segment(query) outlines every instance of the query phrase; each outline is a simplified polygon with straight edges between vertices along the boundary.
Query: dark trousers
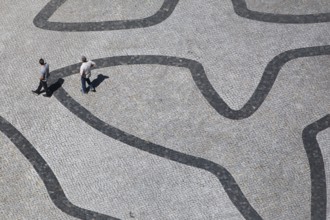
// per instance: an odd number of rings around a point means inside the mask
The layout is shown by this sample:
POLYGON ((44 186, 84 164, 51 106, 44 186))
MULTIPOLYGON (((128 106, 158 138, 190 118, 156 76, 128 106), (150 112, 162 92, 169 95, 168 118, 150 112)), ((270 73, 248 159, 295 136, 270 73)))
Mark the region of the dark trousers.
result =
POLYGON ((87 83, 91 89, 94 89, 91 82, 89 78, 87 78, 81 77, 82 91, 84 93, 86 93, 87 92, 86 87, 86 81, 87 83))
POLYGON ((40 93, 42 86, 44 89, 44 90, 46 93, 47 95, 49 93, 48 90, 47 82, 45 81, 40 80, 39 85, 36 91, 36 92, 40 93))

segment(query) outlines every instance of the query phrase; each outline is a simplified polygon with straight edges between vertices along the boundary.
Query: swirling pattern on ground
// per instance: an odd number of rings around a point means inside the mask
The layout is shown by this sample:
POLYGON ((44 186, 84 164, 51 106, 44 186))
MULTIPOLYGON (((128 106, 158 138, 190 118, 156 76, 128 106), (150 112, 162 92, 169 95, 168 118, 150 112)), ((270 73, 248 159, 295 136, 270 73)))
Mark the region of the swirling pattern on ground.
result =
MULTIPOLYGON (((114 139, 138 149, 169 160, 208 171, 217 177, 222 185, 225 191, 233 203, 245 219, 252 220, 262 219, 250 204, 242 192, 232 175, 223 167, 211 161, 198 157, 193 156, 169 149, 164 147, 142 139, 127 133, 106 123, 93 115, 93 114, 77 102, 61 87, 53 95, 70 111, 89 125, 106 135, 114 139)), ((62 75, 63 71, 65 76, 71 75, 78 65, 76 64, 63 69, 52 71, 53 77, 56 76, 62 75)), ((96 63, 100 64, 99 59, 96 63)))
MULTIPOLYGON (((6 120, 0 116, 0 131, 4 133, 14 144, 19 150, 30 162, 44 183, 51 199, 56 206, 64 212, 72 216, 82 219, 118 219, 109 216, 83 209, 72 204, 66 197, 56 177, 46 162, 36 150, 22 134, 6 120)), ((322 154, 316 139, 318 133, 330 127, 330 115, 327 115, 317 121, 309 125, 303 130, 302 135, 305 150, 308 157, 311 173, 311 220, 326 220, 326 206, 327 202, 326 193, 326 185, 324 164, 322 154)), ((118 139, 125 143, 125 141, 135 145, 141 149, 149 152, 157 148, 162 147, 158 152, 158 156, 164 157, 165 153, 171 159, 178 162, 189 165, 196 165, 200 168, 211 172, 216 175, 220 181, 225 176, 230 175, 227 171, 216 164, 206 160, 179 153, 166 148, 149 143, 149 146, 142 146, 147 142, 130 135, 126 134, 117 129, 112 128, 116 133, 111 134, 120 137, 129 138, 125 140, 118 139), (151 147, 154 149, 147 149, 151 147)), ((105 125, 103 133, 111 126, 105 125)), ((248 219, 262 219, 253 217, 248 219)), ((230 180, 226 183, 230 185, 230 180)), ((61 92, 65 92, 62 88, 61 92)), ((235 191, 239 189, 238 186, 235 191)), ((73 105, 71 107, 77 107, 73 105)), ((78 105, 78 103, 73 103, 78 105)))
POLYGON ((276 23, 306 24, 310 23, 314 23, 329 22, 330 20, 330 13, 309 14, 303 15, 278 14, 267 13, 249 10, 248 8, 245 0, 232 0, 232 1, 234 8, 235 13, 240 16, 244 18, 258 21, 276 23))
MULTIPOLYGON (((103 58, 94 60, 98 66, 95 68, 103 68, 112 66, 142 64, 156 64, 188 68, 196 85, 204 97, 213 108, 221 115, 227 118, 235 120, 239 120, 247 118, 256 112, 265 100, 275 82, 281 68, 289 61, 298 58, 325 55, 330 55, 330 46, 326 44, 326 46, 302 48, 291 50, 284 52, 275 57, 269 62, 264 71, 260 81, 253 94, 244 106, 238 110, 234 110, 229 107, 215 90, 209 81, 202 65, 196 61, 183 58, 163 56, 151 55, 124 56, 103 58)), ((79 63, 53 71, 52 74, 58 78, 63 78, 73 74, 78 73, 79 67, 79 63)))
MULTIPOLYGON (((68 0, 51 0, 36 16, 33 21, 34 25, 37 27, 48 30, 61 31, 99 31, 116 30, 138 28, 148 27, 160 23, 169 17, 174 10, 179 0, 165 0, 160 10, 153 15, 144 19, 126 20, 115 21, 93 22, 49 22, 48 20, 52 15, 61 5, 68 0)), ((264 22, 279 23, 304 24, 313 23, 330 22, 330 13, 309 14, 303 15, 278 14, 266 13, 249 10, 245 0, 232 0, 234 11, 238 16, 248 19, 260 21, 264 22)))
MULTIPOLYGON (((324 55, 330 55, 330 46, 322 46, 296 49, 281 53, 270 61, 265 69, 261 79, 253 94, 245 105, 239 110, 234 110, 229 107, 215 90, 207 78, 202 64, 195 61, 182 58, 159 56, 130 56, 98 59, 96 62, 100 68, 118 65, 145 64, 155 64, 166 65, 189 68, 196 85, 209 103, 219 114, 229 119, 238 120, 250 117, 262 105, 270 91, 275 81, 280 70, 286 63, 295 58, 324 55)), ((146 141, 115 128, 98 119, 76 102, 66 93, 64 89, 60 88, 54 94, 57 99, 73 113, 93 127, 105 134, 113 138, 129 145, 156 155, 167 158, 174 161, 206 170, 216 175, 224 187, 227 193, 226 184, 221 181, 231 176, 230 173, 218 165, 206 160, 177 152, 146 141), (223 169, 221 174, 223 179, 219 178, 215 173, 217 169, 223 169)), ((48 20, 58 7, 66 1, 64 0, 57 1, 53 0, 34 18, 34 23, 37 27, 49 30, 64 31, 100 31, 126 29, 146 27, 159 23, 168 17, 173 11, 179 0, 172 0, 165 1, 171 9, 170 13, 156 14, 146 19, 127 21, 119 21, 72 23, 48 22, 48 20), (147 20, 154 16, 154 20, 147 20)), ((317 142, 315 138, 321 127, 324 129, 328 127, 329 115, 308 126, 304 129, 303 136, 304 146, 310 163, 312 184, 312 219, 325 219, 326 215, 324 205, 326 202, 326 197, 323 160, 313 156, 315 149, 319 149, 317 142)), ((259 21, 277 23, 292 23, 301 24, 327 22, 330 21, 330 13, 299 15, 293 15, 265 13, 248 10, 245 0, 232 0, 235 13, 244 18, 259 21)), ((254 219, 261 217, 256 213, 256 218, 251 218, 251 210, 248 211, 241 205, 247 202, 239 188, 232 195, 228 194, 237 208, 239 209, 245 218, 254 219), (236 196, 237 191, 243 200, 234 202, 231 196, 236 196), (241 210, 246 211, 244 215, 241 210)), ((75 64, 52 72, 58 77, 65 77, 77 72, 79 64, 75 64)), ((227 182, 227 184, 235 184, 234 178, 231 182, 227 182)), ((321 153, 317 151, 317 155, 322 157, 321 153)))
POLYGON ((322 131, 330 127, 330 113, 322 118, 315 122, 309 125, 303 130, 302 137, 304 145, 305 150, 308 158, 311 174, 311 220, 326 220, 327 197, 326 188, 326 183, 324 163, 322 154, 318 143, 316 139, 317 134, 322 131))
POLYGON ((0 115, 0 131, 6 135, 24 156, 31 164, 38 174, 42 180, 53 203, 61 210, 65 213, 71 216, 82 219, 97 219, 117 220, 119 219, 92 211, 76 206, 69 201, 66 196, 60 184, 52 170, 47 163, 38 152, 26 138, 12 125, 2 117, 0 115))
POLYGON ((37 27, 48 30, 61 31, 97 31, 118 30, 125 29, 142 28, 152 26, 160 23, 169 17, 174 10, 179 0, 164 0, 164 2, 160 9, 153 15, 149 17, 141 19, 109 21, 97 22, 49 22, 48 20, 52 15, 61 5, 68 0, 51 0, 36 16, 33 21, 34 25, 37 27))
MULTIPOLYGON (((330 46, 303 48, 287 51, 277 56, 267 65, 259 84, 252 96, 242 109, 237 111, 232 110, 228 106, 220 97, 209 82, 205 73, 202 65, 196 61, 176 57, 156 56, 133 56, 111 57, 94 60, 97 64, 97 68, 102 68, 120 65, 149 64, 155 64, 189 68, 191 72, 193 80, 203 95, 213 108, 220 114, 231 119, 242 119, 250 116, 261 106, 274 84, 278 74, 284 64, 295 58, 325 55, 330 54, 330 46)), ((262 219, 255 210, 254 210, 236 184, 234 179, 229 172, 219 165, 204 159, 184 154, 144 140, 127 133, 106 123, 98 118, 74 100, 61 86, 53 95, 69 110, 81 119, 94 128, 110 137, 129 145, 152 154, 191 166, 206 170, 217 176, 229 197, 237 208, 246 219, 262 219), (233 186, 235 187, 235 191, 229 190, 233 186), (236 201, 235 197, 239 200, 241 201, 236 201), (241 206, 245 204, 248 206, 241 206)), ((53 83, 57 78, 63 78, 78 73, 80 64, 75 64, 51 72, 53 83)), ((312 200, 312 207, 317 206, 321 203, 319 200, 312 200)), ((322 180, 315 180, 312 173, 312 182, 319 182, 322 180)), ((312 193, 315 187, 313 184, 312 193)))

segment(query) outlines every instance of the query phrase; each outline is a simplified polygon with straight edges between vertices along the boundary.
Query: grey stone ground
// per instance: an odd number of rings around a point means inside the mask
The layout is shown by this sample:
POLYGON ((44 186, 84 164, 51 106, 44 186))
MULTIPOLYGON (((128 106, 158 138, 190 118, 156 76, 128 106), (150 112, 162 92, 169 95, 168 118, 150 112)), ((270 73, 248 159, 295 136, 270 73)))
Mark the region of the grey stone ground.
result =
MULTIPOLYGON (((145 28, 107 31, 75 32, 48 31, 34 26, 33 19, 49 0, 15 1, 0 0, 0 54, 1 72, 0 115, 13 125, 35 148, 52 169, 68 199, 76 206, 121 219, 245 219, 229 198, 218 179, 211 173, 142 151, 107 136, 87 124, 72 113, 53 96, 49 98, 32 95, 31 90, 36 88, 38 81, 38 59, 43 56, 54 70, 77 63, 82 54, 92 59, 115 56, 136 55, 159 55, 180 57, 195 60, 202 64, 209 80, 216 91, 231 108, 240 109, 250 98, 258 84, 268 63, 279 54, 292 49, 330 45, 329 23, 297 24, 267 23, 243 18, 234 13, 232 1, 200 0, 181 0, 168 18, 159 24, 145 28)), ((108 77, 97 87, 97 92, 84 95, 80 93, 79 75, 66 77, 63 87, 75 100, 104 122, 142 139, 185 154, 203 158, 225 167, 234 178, 251 205, 263 219, 276 220, 300 220, 311 219, 311 173, 302 138, 302 130, 308 125, 330 113, 330 55, 319 56, 294 59, 283 66, 269 94, 259 109, 251 116, 242 120, 231 120, 220 115, 210 105, 198 89, 188 69, 173 66, 147 65, 118 66, 94 70, 92 80, 100 74, 108 77)), ((32 166, 9 139, 0 132, 0 219, 75 219, 56 207, 50 198, 44 184, 32 166)), ((54 14, 49 21, 74 22, 140 19, 153 15, 161 6, 164 1, 140 1, 124 0, 108 1, 104 0, 86 1, 67 0, 54 14)), ((278 1, 246 0, 248 8, 254 11, 289 14, 328 13, 330 9, 328 1, 299 1, 298 8, 296 1, 278 1)), ((328 129, 319 133, 317 137, 323 156, 327 183, 330 175, 330 135, 328 129)))

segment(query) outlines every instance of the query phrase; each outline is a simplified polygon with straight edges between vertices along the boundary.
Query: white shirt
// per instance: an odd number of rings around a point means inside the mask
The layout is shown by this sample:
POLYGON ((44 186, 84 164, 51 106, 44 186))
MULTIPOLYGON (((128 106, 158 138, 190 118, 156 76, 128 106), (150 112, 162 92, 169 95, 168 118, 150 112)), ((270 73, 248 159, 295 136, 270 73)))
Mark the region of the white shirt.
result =
POLYGON ((84 78, 89 78, 91 75, 91 67, 95 66, 96 65, 93 61, 89 61, 87 62, 83 62, 80 68, 80 75, 86 77, 84 78))

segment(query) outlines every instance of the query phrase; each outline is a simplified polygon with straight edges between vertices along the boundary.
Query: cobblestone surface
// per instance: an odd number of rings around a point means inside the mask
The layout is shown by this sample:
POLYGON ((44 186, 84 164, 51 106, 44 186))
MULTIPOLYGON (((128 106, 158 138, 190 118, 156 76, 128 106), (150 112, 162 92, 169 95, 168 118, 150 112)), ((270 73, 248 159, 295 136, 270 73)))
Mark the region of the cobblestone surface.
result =
POLYGON ((327 186, 329 182, 330 64, 329 3, 321 0, 311 2, 300 1, 298 9, 293 1, 272 1, 240 0, 216 1, 185 0, 143 1, 139 4, 130 0, 115 1, 37 0, 26 2, 0 0, 0 54, 2 77, 0 100, 0 219, 217 219, 324 220, 329 218, 327 186), (78 71, 81 54, 95 61, 97 66, 92 72, 92 80, 97 93, 81 94, 78 71), (38 84, 38 61, 41 56, 50 64, 52 96, 48 98, 30 93, 38 84))

